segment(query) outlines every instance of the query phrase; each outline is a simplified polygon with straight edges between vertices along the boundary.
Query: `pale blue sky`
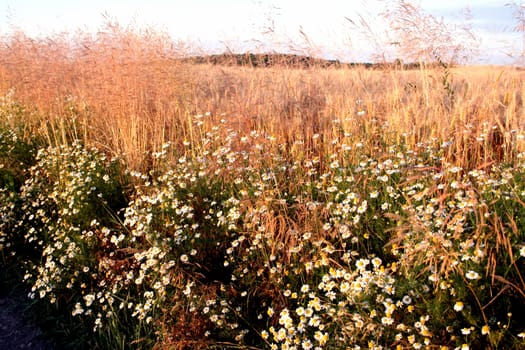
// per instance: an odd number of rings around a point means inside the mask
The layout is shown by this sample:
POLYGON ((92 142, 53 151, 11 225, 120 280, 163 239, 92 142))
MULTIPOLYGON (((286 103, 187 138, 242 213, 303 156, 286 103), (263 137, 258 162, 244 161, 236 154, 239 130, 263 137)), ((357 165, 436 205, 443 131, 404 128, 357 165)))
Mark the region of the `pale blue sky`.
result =
MULTIPOLYGON (((257 47, 261 50, 268 49, 285 50, 292 46, 296 49, 307 47, 321 55, 344 59, 365 60, 371 55, 370 44, 356 36, 345 17, 355 18, 360 14, 369 19, 374 30, 379 36, 384 29, 380 23, 375 21, 384 6, 380 0, 330 0, 318 1, 296 0, 267 1, 261 0, 165 0, 92 0, 88 1, 60 0, 0 0, 0 33, 4 34, 16 27, 33 36, 42 35, 52 32, 82 30, 95 31, 102 26, 104 12, 124 26, 132 21, 139 26, 151 25, 169 33, 174 40, 182 40, 209 50, 224 51, 227 46, 235 51, 252 50, 257 47), (300 33, 300 29, 308 36, 309 44, 300 33), (273 26, 274 32, 270 35, 266 30, 273 26)), ((521 53, 521 36, 511 31, 514 24, 511 10, 504 5, 510 0, 421 0, 422 7, 430 13, 451 22, 461 20, 461 10, 468 6, 472 12, 475 32, 481 39, 480 56, 475 62, 507 63, 511 61, 506 55, 521 53)))

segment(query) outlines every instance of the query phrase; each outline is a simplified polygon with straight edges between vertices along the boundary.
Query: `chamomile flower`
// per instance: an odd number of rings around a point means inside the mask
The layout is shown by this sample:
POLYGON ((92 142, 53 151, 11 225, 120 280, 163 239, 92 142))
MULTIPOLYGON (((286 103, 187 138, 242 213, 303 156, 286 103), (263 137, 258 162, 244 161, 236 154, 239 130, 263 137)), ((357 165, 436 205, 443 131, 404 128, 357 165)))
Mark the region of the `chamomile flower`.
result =
POLYGON ((466 278, 472 280, 476 280, 481 278, 479 274, 479 273, 476 272, 472 270, 469 270, 465 275, 466 278))
POLYGON ((455 311, 459 312, 463 310, 464 306, 463 302, 459 301, 455 303, 454 308, 455 311))

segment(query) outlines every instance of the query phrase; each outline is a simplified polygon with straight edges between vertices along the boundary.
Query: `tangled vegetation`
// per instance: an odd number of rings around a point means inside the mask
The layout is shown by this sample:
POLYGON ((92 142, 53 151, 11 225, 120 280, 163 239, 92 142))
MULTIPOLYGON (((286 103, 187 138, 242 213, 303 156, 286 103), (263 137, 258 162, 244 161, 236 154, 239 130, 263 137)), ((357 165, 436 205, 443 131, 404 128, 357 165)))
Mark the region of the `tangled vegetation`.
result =
MULTIPOLYGON (((471 79, 491 72, 471 73, 463 80, 451 81, 463 73, 445 66, 412 72, 394 70, 370 72, 361 68, 313 69, 205 67, 152 59, 150 66, 130 65, 126 57, 94 66, 89 55, 58 60, 47 84, 37 79, 46 48, 19 38, 18 44, 31 50, 11 48, 3 57, 13 64, 0 71, 5 85, 0 103, 0 248, 3 267, 16 267, 31 299, 45 308, 70 335, 61 340, 68 348, 139 349, 243 348, 248 349, 478 349, 517 349, 525 347, 525 316, 520 311, 525 301, 525 134, 522 123, 524 87, 519 71, 501 71, 490 92, 473 86, 471 79), (30 90, 19 84, 18 75, 35 80, 30 90), (128 73, 139 72, 154 80, 135 81, 128 73), (110 95, 109 81, 118 86, 110 95), (443 80, 428 78, 434 73, 443 80)), ((141 51, 135 46, 115 45, 148 60, 160 51, 141 51)), ((92 55, 104 55, 104 50, 94 48, 92 55)), ((124 35, 119 40, 134 41, 134 36, 124 35)))

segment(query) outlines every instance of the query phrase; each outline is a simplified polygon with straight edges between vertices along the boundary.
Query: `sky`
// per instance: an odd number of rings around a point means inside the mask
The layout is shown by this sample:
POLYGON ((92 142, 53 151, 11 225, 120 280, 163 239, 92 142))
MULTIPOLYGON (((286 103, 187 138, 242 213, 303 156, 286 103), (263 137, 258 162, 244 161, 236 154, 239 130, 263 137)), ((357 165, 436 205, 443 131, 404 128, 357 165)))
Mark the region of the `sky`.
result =
MULTIPOLYGON (((30 36, 44 36, 54 33, 80 30, 95 32, 103 27, 105 15, 123 25, 132 25, 138 27, 151 27, 169 33, 173 40, 182 41, 210 52, 283 51, 314 55, 348 61, 369 61, 378 50, 373 40, 388 42, 389 33, 384 21, 379 21, 381 12, 385 10, 385 1, 377 0, 274 0, 119 0, 92 0, 86 1, 64 0, 0 0, 0 34, 4 35, 15 29, 20 29, 30 36), (367 30, 352 24, 349 19, 358 24, 360 17, 370 25, 367 30)), ((511 31, 516 24, 512 9, 505 5, 509 0, 419 0, 424 11, 453 25, 464 22, 464 8, 470 9, 473 31, 477 38, 478 51, 470 63, 512 64, 523 50, 523 35, 511 31)))

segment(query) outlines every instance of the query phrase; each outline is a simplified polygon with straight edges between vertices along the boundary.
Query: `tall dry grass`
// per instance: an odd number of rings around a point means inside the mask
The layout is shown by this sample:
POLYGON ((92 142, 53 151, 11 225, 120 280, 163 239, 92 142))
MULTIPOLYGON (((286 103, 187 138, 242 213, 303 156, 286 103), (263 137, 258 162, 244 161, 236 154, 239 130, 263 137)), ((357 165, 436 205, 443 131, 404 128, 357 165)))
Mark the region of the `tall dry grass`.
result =
POLYGON ((401 140, 410 145, 433 138, 444 140, 454 139, 450 157, 451 161, 474 166, 490 162, 491 158, 509 156, 506 145, 512 142, 513 131, 523 128, 524 72, 507 67, 437 67, 408 70, 399 69, 331 68, 316 67, 305 69, 282 66, 258 68, 190 64, 177 59, 188 54, 180 45, 175 45, 166 34, 151 29, 143 30, 109 23, 96 34, 80 32, 34 39, 21 32, 14 32, 3 37, 0 44, 0 94, 13 93, 15 98, 34 112, 25 125, 32 125, 28 133, 42 136, 52 143, 63 143, 72 135, 115 154, 124 154, 131 167, 146 169, 150 166, 148 154, 159 150, 165 142, 179 143, 193 138, 192 123, 193 116, 209 112, 218 121, 225 116, 243 131, 257 129, 277 138, 280 143, 292 151, 298 140, 304 144, 301 151, 322 153, 332 139, 345 137, 375 147, 401 140), (470 139, 483 133, 487 135, 485 142, 473 147, 470 139))
MULTIPOLYGON (((519 211, 506 211, 506 187, 479 171, 473 173, 490 186, 486 203, 467 173, 455 175, 460 169, 489 168, 493 163, 509 161, 525 147, 517 138, 523 136, 524 72, 508 67, 449 67, 444 64, 407 70, 400 66, 383 69, 311 67, 305 70, 283 65, 265 68, 194 64, 178 59, 189 53, 163 33, 109 24, 96 34, 82 33, 35 39, 17 31, 0 40, 0 95, 11 95, 26 111, 6 120, 24 126, 28 142, 40 138, 47 144, 62 145, 78 138, 112 155, 124 156, 131 174, 142 179, 169 141, 182 152, 206 153, 211 162, 202 162, 200 157, 181 157, 177 151, 165 155, 178 157, 171 171, 150 174, 153 179, 137 186, 127 207, 118 196, 126 220, 115 232, 115 240, 121 228, 129 236, 151 235, 158 243, 141 244, 133 238, 128 248, 149 253, 150 247, 170 246, 166 259, 194 258, 196 269, 190 276, 183 267, 169 285, 182 292, 185 282, 203 280, 197 300, 215 299, 235 302, 244 287, 251 303, 269 299, 275 309, 298 303, 284 298, 281 278, 288 275, 294 258, 306 269, 294 282, 317 284, 325 266, 325 241, 346 247, 346 242, 337 238, 339 222, 353 222, 360 253, 381 252, 390 259, 404 251, 398 260, 409 269, 440 267, 439 274, 474 272, 452 264, 464 254, 462 246, 473 236, 491 259, 487 269, 493 277, 488 304, 483 305, 467 280, 463 278, 477 304, 485 326, 488 322, 484 309, 497 299, 522 301, 503 294, 510 287, 522 296, 523 275, 513 259, 513 242, 518 242, 519 211), (202 242, 191 240, 191 247, 170 247, 173 228, 179 224, 202 232, 202 242), (230 269, 216 269, 222 261, 254 274, 220 293, 216 279, 229 279, 230 269), (271 267, 272 256, 278 261, 277 279, 258 282, 260 270, 271 267), (519 285, 496 274, 496 267, 502 269, 512 265, 519 285), (346 147, 360 147, 354 164, 333 157, 356 157, 346 147), (445 152, 442 163, 440 154, 426 165, 424 157, 433 152, 445 152), (442 231, 450 232, 461 248, 451 246, 442 231), (351 196, 358 215, 351 215, 346 202, 351 196), (310 275, 306 263, 310 260, 321 267, 310 275), (382 152, 402 154, 394 162, 382 152), (142 222, 150 222, 154 211, 154 223, 143 230, 142 222), (500 204, 502 208, 492 216, 486 215, 500 204), (259 233, 265 232, 263 245, 259 245, 259 233), (476 213, 469 210, 480 198, 476 213), (313 249, 300 251, 303 242, 313 249), (471 221, 480 225, 471 233, 471 221), (401 175, 394 170, 403 162, 401 175), (504 285, 499 293, 494 281, 504 285), (476 219, 464 219, 467 211, 476 219), (241 137, 254 130, 253 137, 241 137), (359 243, 362 236, 371 243, 359 243), (204 215, 217 211, 216 217, 204 215)), ((24 198, 30 211, 24 221, 16 218, 12 203, 18 196, 4 197, 4 211, 14 218, 4 226, 25 234, 35 227, 58 235, 63 231, 46 227, 47 210, 68 226, 71 203, 86 203, 79 214, 93 229, 96 214, 83 195, 93 188, 92 178, 98 179, 101 188, 121 192, 121 185, 107 186, 103 169, 75 142, 72 147, 51 148, 40 154, 37 166, 29 171, 28 189, 24 198), (52 177, 63 178, 62 194, 56 196, 52 177), (56 214, 51 196, 68 200, 55 202, 67 209, 56 214), (83 173, 89 167, 85 181, 68 181, 83 173), (32 210, 43 217, 34 224, 32 210)), ((166 302, 168 313, 159 315, 164 338, 156 348, 197 348, 203 341, 208 317, 191 310, 177 291, 166 302)), ((104 274, 111 269, 97 263, 107 251, 118 275, 129 265, 101 238, 101 245, 87 251, 104 274)), ((427 304, 420 312, 423 316, 431 306, 432 319, 442 319, 440 309, 427 304)), ((448 298, 437 306, 456 314, 448 298)), ((9 180, 21 171, 11 171, 4 177, 9 180)), ((385 267, 396 273, 396 262, 385 267)), ((371 302, 384 306, 375 296, 371 302)))

